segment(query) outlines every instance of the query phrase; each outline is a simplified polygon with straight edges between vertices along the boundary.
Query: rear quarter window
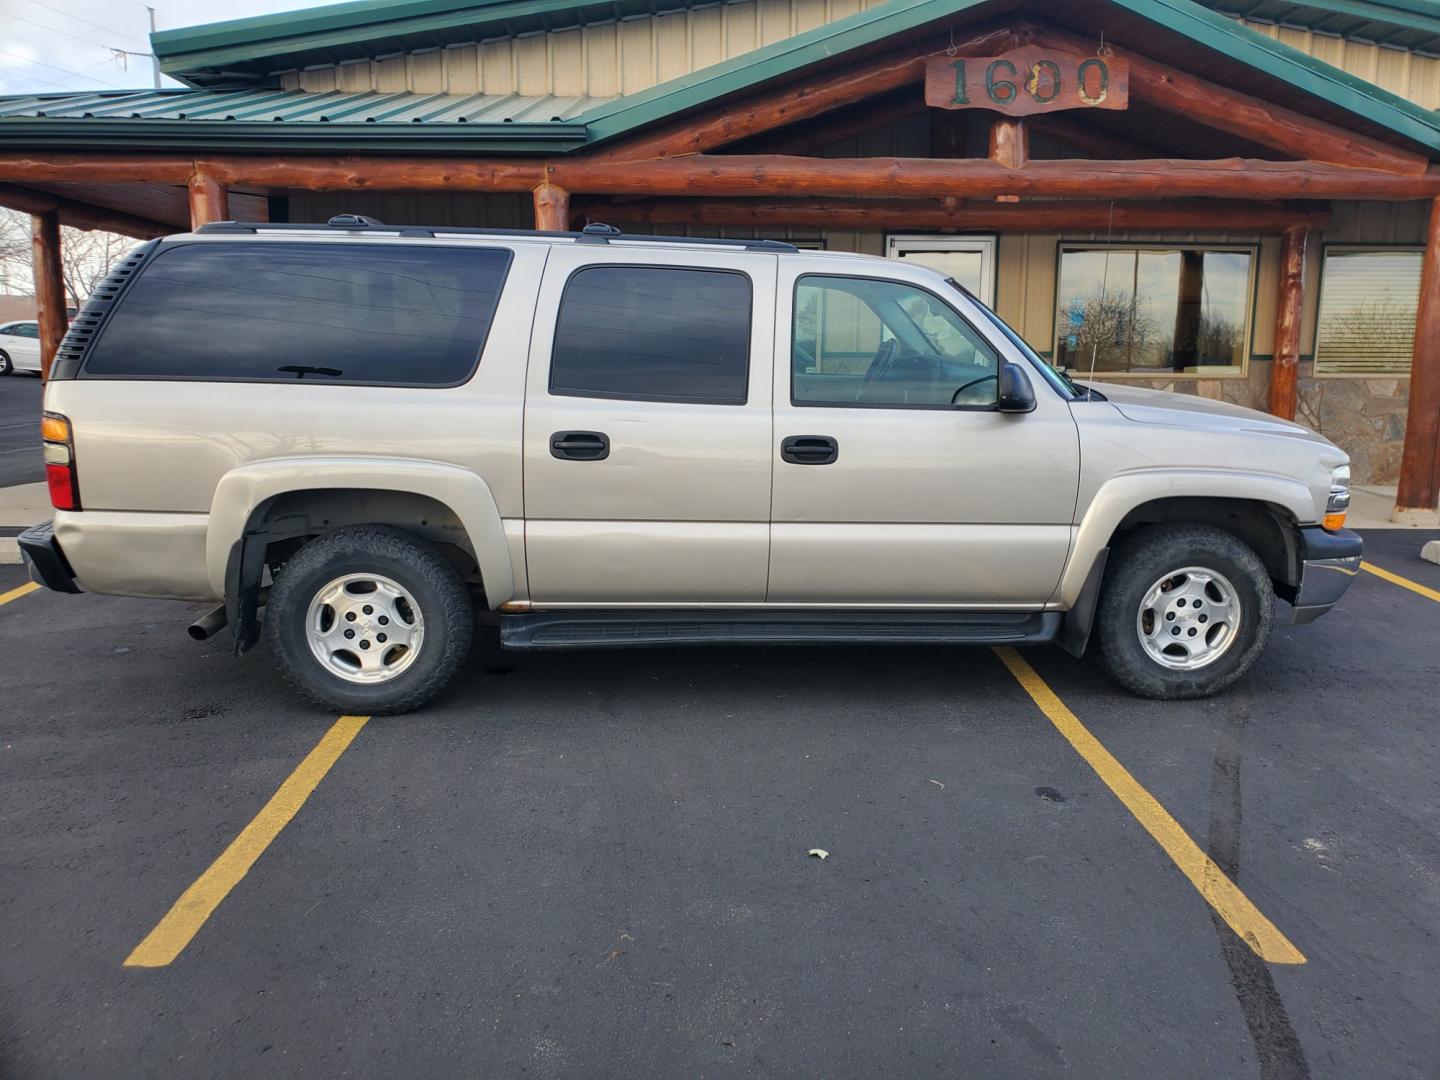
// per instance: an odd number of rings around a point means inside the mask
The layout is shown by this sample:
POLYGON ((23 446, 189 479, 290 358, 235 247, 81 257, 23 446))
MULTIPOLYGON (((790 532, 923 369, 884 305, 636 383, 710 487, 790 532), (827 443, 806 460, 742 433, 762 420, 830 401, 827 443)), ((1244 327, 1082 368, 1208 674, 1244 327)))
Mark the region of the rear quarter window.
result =
POLYGON ((445 386, 465 382, 478 364, 512 256, 506 249, 335 244, 226 243, 187 243, 158 253, 130 286, 90 352, 81 377, 242 381, 303 381, 348 384, 445 386))

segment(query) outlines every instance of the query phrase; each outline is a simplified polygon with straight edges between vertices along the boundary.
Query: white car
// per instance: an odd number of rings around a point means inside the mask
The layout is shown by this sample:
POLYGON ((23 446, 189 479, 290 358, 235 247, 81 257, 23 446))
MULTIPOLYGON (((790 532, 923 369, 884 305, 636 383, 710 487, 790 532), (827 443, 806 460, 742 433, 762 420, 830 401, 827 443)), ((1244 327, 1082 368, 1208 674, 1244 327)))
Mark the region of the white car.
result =
POLYGON ((41 370, 41 356, 37 322, 33 320, 20 320, 0 324, 0 375, 8 375, 18 371, 39 374, 41 370))

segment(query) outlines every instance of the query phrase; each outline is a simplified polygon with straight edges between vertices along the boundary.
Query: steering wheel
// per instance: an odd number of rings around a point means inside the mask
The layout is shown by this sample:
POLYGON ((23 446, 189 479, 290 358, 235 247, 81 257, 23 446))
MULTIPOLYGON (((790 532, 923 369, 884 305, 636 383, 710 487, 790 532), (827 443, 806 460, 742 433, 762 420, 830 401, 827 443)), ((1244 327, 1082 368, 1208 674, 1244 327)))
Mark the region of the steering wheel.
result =
POLYGON ((953 405, 957 404, 959 397, 969 388, 991 380, 998 380, 998 373, 995 373, 982 376, 971 380, 958 387, 952 395, 951 403, 953 405))

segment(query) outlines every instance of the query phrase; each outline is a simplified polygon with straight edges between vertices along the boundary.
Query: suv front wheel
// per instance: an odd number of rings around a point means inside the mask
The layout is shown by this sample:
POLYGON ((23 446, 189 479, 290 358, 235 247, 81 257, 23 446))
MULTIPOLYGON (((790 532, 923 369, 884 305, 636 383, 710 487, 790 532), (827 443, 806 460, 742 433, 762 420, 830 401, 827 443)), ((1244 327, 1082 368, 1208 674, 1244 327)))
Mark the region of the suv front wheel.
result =
POLYGON ((1268 573, 1253 550, 1232 534, 1212 526, 1171 524, 1141 528, 1127 535, 1112 551, 1096 616, 1096 640, 1102 665, 1120 683, 1141 696, 1164 700, 1205 697, 1225 689, 1242 677, 1256 661, 1268 638, 1273 618, 1273 587, 1268 573))
POLYGON ((437 549, 398 529, 377 524, 342 528, 311 541, 285 563, 278 575, 266 607, 265 634, 282 675, 313 699, 344 712, 368 715, 411 711, 429 701, 447 685, 468 654, 473 630, 473 616, 466 586, 453 566, 437 549))

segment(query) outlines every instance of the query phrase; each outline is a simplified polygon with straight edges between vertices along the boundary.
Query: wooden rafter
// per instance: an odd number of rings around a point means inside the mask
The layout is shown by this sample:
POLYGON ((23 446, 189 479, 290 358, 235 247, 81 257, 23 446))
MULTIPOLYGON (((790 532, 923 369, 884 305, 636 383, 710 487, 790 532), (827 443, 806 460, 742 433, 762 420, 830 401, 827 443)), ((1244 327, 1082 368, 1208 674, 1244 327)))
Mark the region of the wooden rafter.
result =
POLYGON ((31 215, 55 213, 62 224, 85 230, 95 229, 114 232, 142 239, 147 239, 177 231, 172 227, 159 222, 65 198, 51 193, 0 182, 0 206, 31 215))
MULTIPOLYGON (((1424 174, 1430 162, 1423 156, 1314 118, 1178 70, 1127 49, 1123 53, 1129 61, 1132 97, 1299 159, 1358 168, 1387 170, 1414 175, 1424 174)), ((1090 52, 1092 44, 1049 27, 1034 28, 1033 41, 1048 47, 1090 52)))

